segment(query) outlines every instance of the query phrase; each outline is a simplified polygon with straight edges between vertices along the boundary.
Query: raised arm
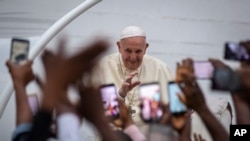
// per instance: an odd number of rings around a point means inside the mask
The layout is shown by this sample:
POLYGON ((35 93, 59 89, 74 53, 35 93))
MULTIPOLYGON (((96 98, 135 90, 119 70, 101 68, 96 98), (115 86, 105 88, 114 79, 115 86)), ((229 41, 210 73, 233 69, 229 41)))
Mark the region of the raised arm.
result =
POLYGON ((26 87, 34 78, 33 72, 32 69, 32 61, 28 61, 24 64, 20 65, 13 64, 11 61, 7 61, 6 64, 6 65, 8 68, 11 75, 14 87, 16 102, 16 124, 17 126, 23 123, 28 123, 32 122, 33 115, 32 114, 31 107, 30 109, 26 91, 26 87))
MULTIPOLYGON (((229 137, 226 131, 220 123, 213 115, 209 109, 205 101, 205 99, 201 90, 197 82, 196 81, 194 76, 193 73, 189 73, 188 71, 183 71, 181 76, 181 80, 179 83, 179 85, 183 91, 185 95, 186 96, 182 98, 183 102, 185 102, 188 107, 196 111, 199 115, 207 128, 213 139, 215 141, 229 140, 229 137)), ((182 62, 181 66, 187 67, 188 68, 192 67, 192 61, 191 59, 187 59, 182 62)))
POLYGON ((68 100, 67 95, 67 90, 68 86, 74 83, 78 79, 85 73, 89 71, 95 64, 98 59, 98 56, 105 51, 108 47, 107 43, 103 41, 97 41, 85 47, 76 54, 70 57, 66 56, 65 51, 65 41, 61 40, 59 43, 58 50, 55 54, 51 52, 46 50, 42 56, 42 59, 45 70, 46 78, 46 82, 42 85, 43 91, 43 97, 41 106, 41 110, 39 111, 36 119, 34 123, 29 141, 35 141, 33 140, 43 141, 47 139, 48 131, 52 120, 51 113, 54 108, 57 107, 62 103, 67 103, 68 100))

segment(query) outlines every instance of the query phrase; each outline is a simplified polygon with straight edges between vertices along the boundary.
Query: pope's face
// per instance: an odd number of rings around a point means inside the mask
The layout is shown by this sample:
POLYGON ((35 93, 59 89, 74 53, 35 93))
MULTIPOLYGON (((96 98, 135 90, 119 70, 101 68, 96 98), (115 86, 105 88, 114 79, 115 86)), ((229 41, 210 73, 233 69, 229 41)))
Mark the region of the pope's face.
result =
POLYGON ((141 65, 143 58, 144 55, 148 46, 147 42, 146 44, 146 39, 145 37, 141 37, 137 36, 139 37, 132 37, 123 39, 118 42, 117 43, 119 50, 120 53, 122 57, 122 60, 126 68, 130 70, 135 70, 141 65))

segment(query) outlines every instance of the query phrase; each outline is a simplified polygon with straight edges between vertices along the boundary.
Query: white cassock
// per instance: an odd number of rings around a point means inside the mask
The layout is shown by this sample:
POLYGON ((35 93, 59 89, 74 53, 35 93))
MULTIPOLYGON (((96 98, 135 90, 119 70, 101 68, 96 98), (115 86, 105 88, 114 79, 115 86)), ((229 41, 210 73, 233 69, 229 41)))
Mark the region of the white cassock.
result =
MULTIPOLYGON (((144 55, 142 63, 137 69, 138 73, 138 75, 131 81, 135 81, 138 80, 142 83, 158 82, 160 84, 161 88, 161 98, 163 102, 168 102, 167 87, 167 82, 173 80, 173 78, 170 72, 168 67, 165 63, 160 60, 150 56, 146 55, 144 55)), ((103 84, 107 84, 114 83, 117 89, 121 88, 122 85, 127 75, 128 76, 131 72, 127 69, 126 69, 122 60, 120 53, 116 53, 107 56, 102 59, 99 64, 94 73, 95 83, 103 84)), ((127 106, 131 106, 132 110, 135 110, 135 112, 132 116, 133 120, 138 127, 144 126, 145 124, 141 119, 139 113, 140 115, 140 110, 139 105, 140 103, 139 86, 137 86, 129 92, 125 98, 125 102, 127 106)))

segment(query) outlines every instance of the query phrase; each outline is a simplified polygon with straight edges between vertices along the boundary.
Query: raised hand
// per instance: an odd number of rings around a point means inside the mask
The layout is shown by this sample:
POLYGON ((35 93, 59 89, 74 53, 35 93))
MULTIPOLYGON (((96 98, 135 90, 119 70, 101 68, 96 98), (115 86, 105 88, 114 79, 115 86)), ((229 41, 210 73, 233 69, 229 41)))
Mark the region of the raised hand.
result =
POLYGON ((88 46, 84 47, 83 46, 84 50, 79 51, 76 55, 69 57, 68 58, 65 54, 64 47, 65 41, 61 41, 58 47, 60 50, 55 54, 51 52, 46 50, 43 55, 42 58, 45 69, 46 75, 46 80, 54 81, 60 85, 66 88, 68 84, 73 83, 79 78, 81 78, 82 74, 90 71, 94 67, 97 62, 99 58, 98 58, 102 53, 108 49, 108 45, 106 41, 98 40, 88 46))
POLYGON ((100 95, 100 91, 92 86, 85 86, 81 84, 83 83, 78 83, 77 86, 80 96, 80 102, 78 105, 78 111, 82 117, 84 117, 95 125, 102 137, 103 141, 113 141, 120 140, 114 133, 108 123, 109 123, 107 118, 105 117, 101 94, 100 95))
POLYGON ((57 105, 61 101, 67 102, 68 98, 65 91, 66 91, 69 85, 75 83, 75 81, 81 78, 84 73, 90 72, 97 62, 101 54, 108 49, 108 43, 102 40, 98 40, 89 45, 81 47, 84 48, 76 54, 70 57, 66 56, 65 51, 65 40, 60 40, 57 53, 53 53, 47 50, 43 53, 42 58, 43 64, 45 69, 46 77, 46 82, 42 86, 44 92, 44 96, 43 105, 50 109, 57 105))
POLYGON ((35 78, 32 70, 32 63, 33 63, 32 61, 28 61, 21 65, 16 65, 10 61, 8 61, 7 60, 6 65, 8 68, 12 78, 14 84, 16 84, 17 83, 22 85, 25 86, 35 78))
POLYGON ((196 81, 193 71, 193 63, 192 59, 186 59, 182 61, 182 64, 179 63, 177 67, 179 70, 179 74, 178 72, 179 77, 178 81, 177 81, 184 94, 185 95, 179 95, 179 98, 190 108, 195 110, 199 110, 199 108, 201 108, 206 105, 205 103, 205 99, 201 90, 197 82, 196 81))
MULTIPOLYGON (((184 93, 185 97, 180 96, 179 94, 179 98, 190 108, 195 110, 199 115, 206 126, 212 137, 215 141, 225 140, 229 140, 228 137, 226 130, 223 127, 219 122, 213 115, 208 108, 206 104, 205 99, 201 90, 197 82, 196 82, 194 74, 189 72, 190 71, 181 71, 183 72, 179 75, 181 76, 181 80, 182 81, 178 82, 180 87, 184 93)), ((182 67, 187 66, 186 68, 190 68, 192 64, 192 60, 191 59, 187 59, 183 61, 183 64, 179 64, 181 68, 182 67)), ((221 63, 219 64, 215 64, 218 65, 222 65, 221 63)), ((215 62, 218 63, 218 62, 219 61, 215 62)))
POLYGON ((11 62, 12 61, 8 61, 7 60, 6 65, 8 68, 12 78, 15 92, 16 104, 16 115, 18 115, 16 118, 16 125, 18 125, 24 123, 28 123, 32 121, 32 112, 30 107, 29 106, 28 99, 26 91, 26 87, 30 81, 31 82, 34 78, 34 77, 32 69, 32 61, 28 61, 21 65, 17 65, 11 62))
POLYGON ((132 82, 132 80, 137 74, 138 76, 138 72, 137 71, 132 73, 125 79, 125 80, 122 85, 121 88, 120 88, 118 93, 119 93, 121 97, 125 98, 128 92, 141 83, 139 82, 141 81, 132 82))

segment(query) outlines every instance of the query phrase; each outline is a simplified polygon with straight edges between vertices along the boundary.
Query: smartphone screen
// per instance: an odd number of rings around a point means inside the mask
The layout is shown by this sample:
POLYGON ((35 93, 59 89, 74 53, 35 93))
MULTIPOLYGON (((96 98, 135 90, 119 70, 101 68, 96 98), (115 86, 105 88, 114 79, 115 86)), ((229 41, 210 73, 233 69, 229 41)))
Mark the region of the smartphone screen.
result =
POLYGON ((39 104, 38 97, 36 94, 31 94, 33 95, 28 95, 28 99, 29 105, 31 109, 33 116, 36 114, 39 108, 39 104))
POLYGON ((212 64, 210 63, 212 62, 206 61, 194 61, 193 64, 194 72, 196 79, 210 79, 212 77, 214 68, 212 64))
POLYGON ((183 94, 183 93, 179 87, 179 86, 176 82, 172 81, 168 83, 169 98, 170 102, 169 101, 170 105, 170 112, 174 115, 180 115, 184 114, 187 110, 187 109, 186 105, 182 103, 177 94, 183 94))
POLYGON ((103 102, 103 104, 105 111, 105 115, 114 119, 118 118, 119 116, 119 105, 117 99, 118 98, 117 95, 116 88, 114 84, 108 84, 106 85, 102 85, 100 88, 101 93, 103 102))
POLYGON ((29 42, 28 40, 20 39, 13 38, 12 41, 11 45, 10 58, 11 61, 16 64, 20 64, 26 61, 28 57, 29 46, 29 42))
POLYGON ((161 117, 163 113, 162 114, 162 110, 160 107, 161 92, 159 91, 161 90, 160 87, 159 83, 155 82, 151 83, 147 83, 143 84, 140 85, 140 94, 142 105, 141 113, 142 117, 142 119, 146 122, 154 122, 158 121, 161 117))
POLYGON ((228 60, 234 60, 239 61, 250 60, 250 55, 246 48, 245 47, 238 44, 239 43, 227 42, 225 45, 225 49, 224 58, 228 60))

